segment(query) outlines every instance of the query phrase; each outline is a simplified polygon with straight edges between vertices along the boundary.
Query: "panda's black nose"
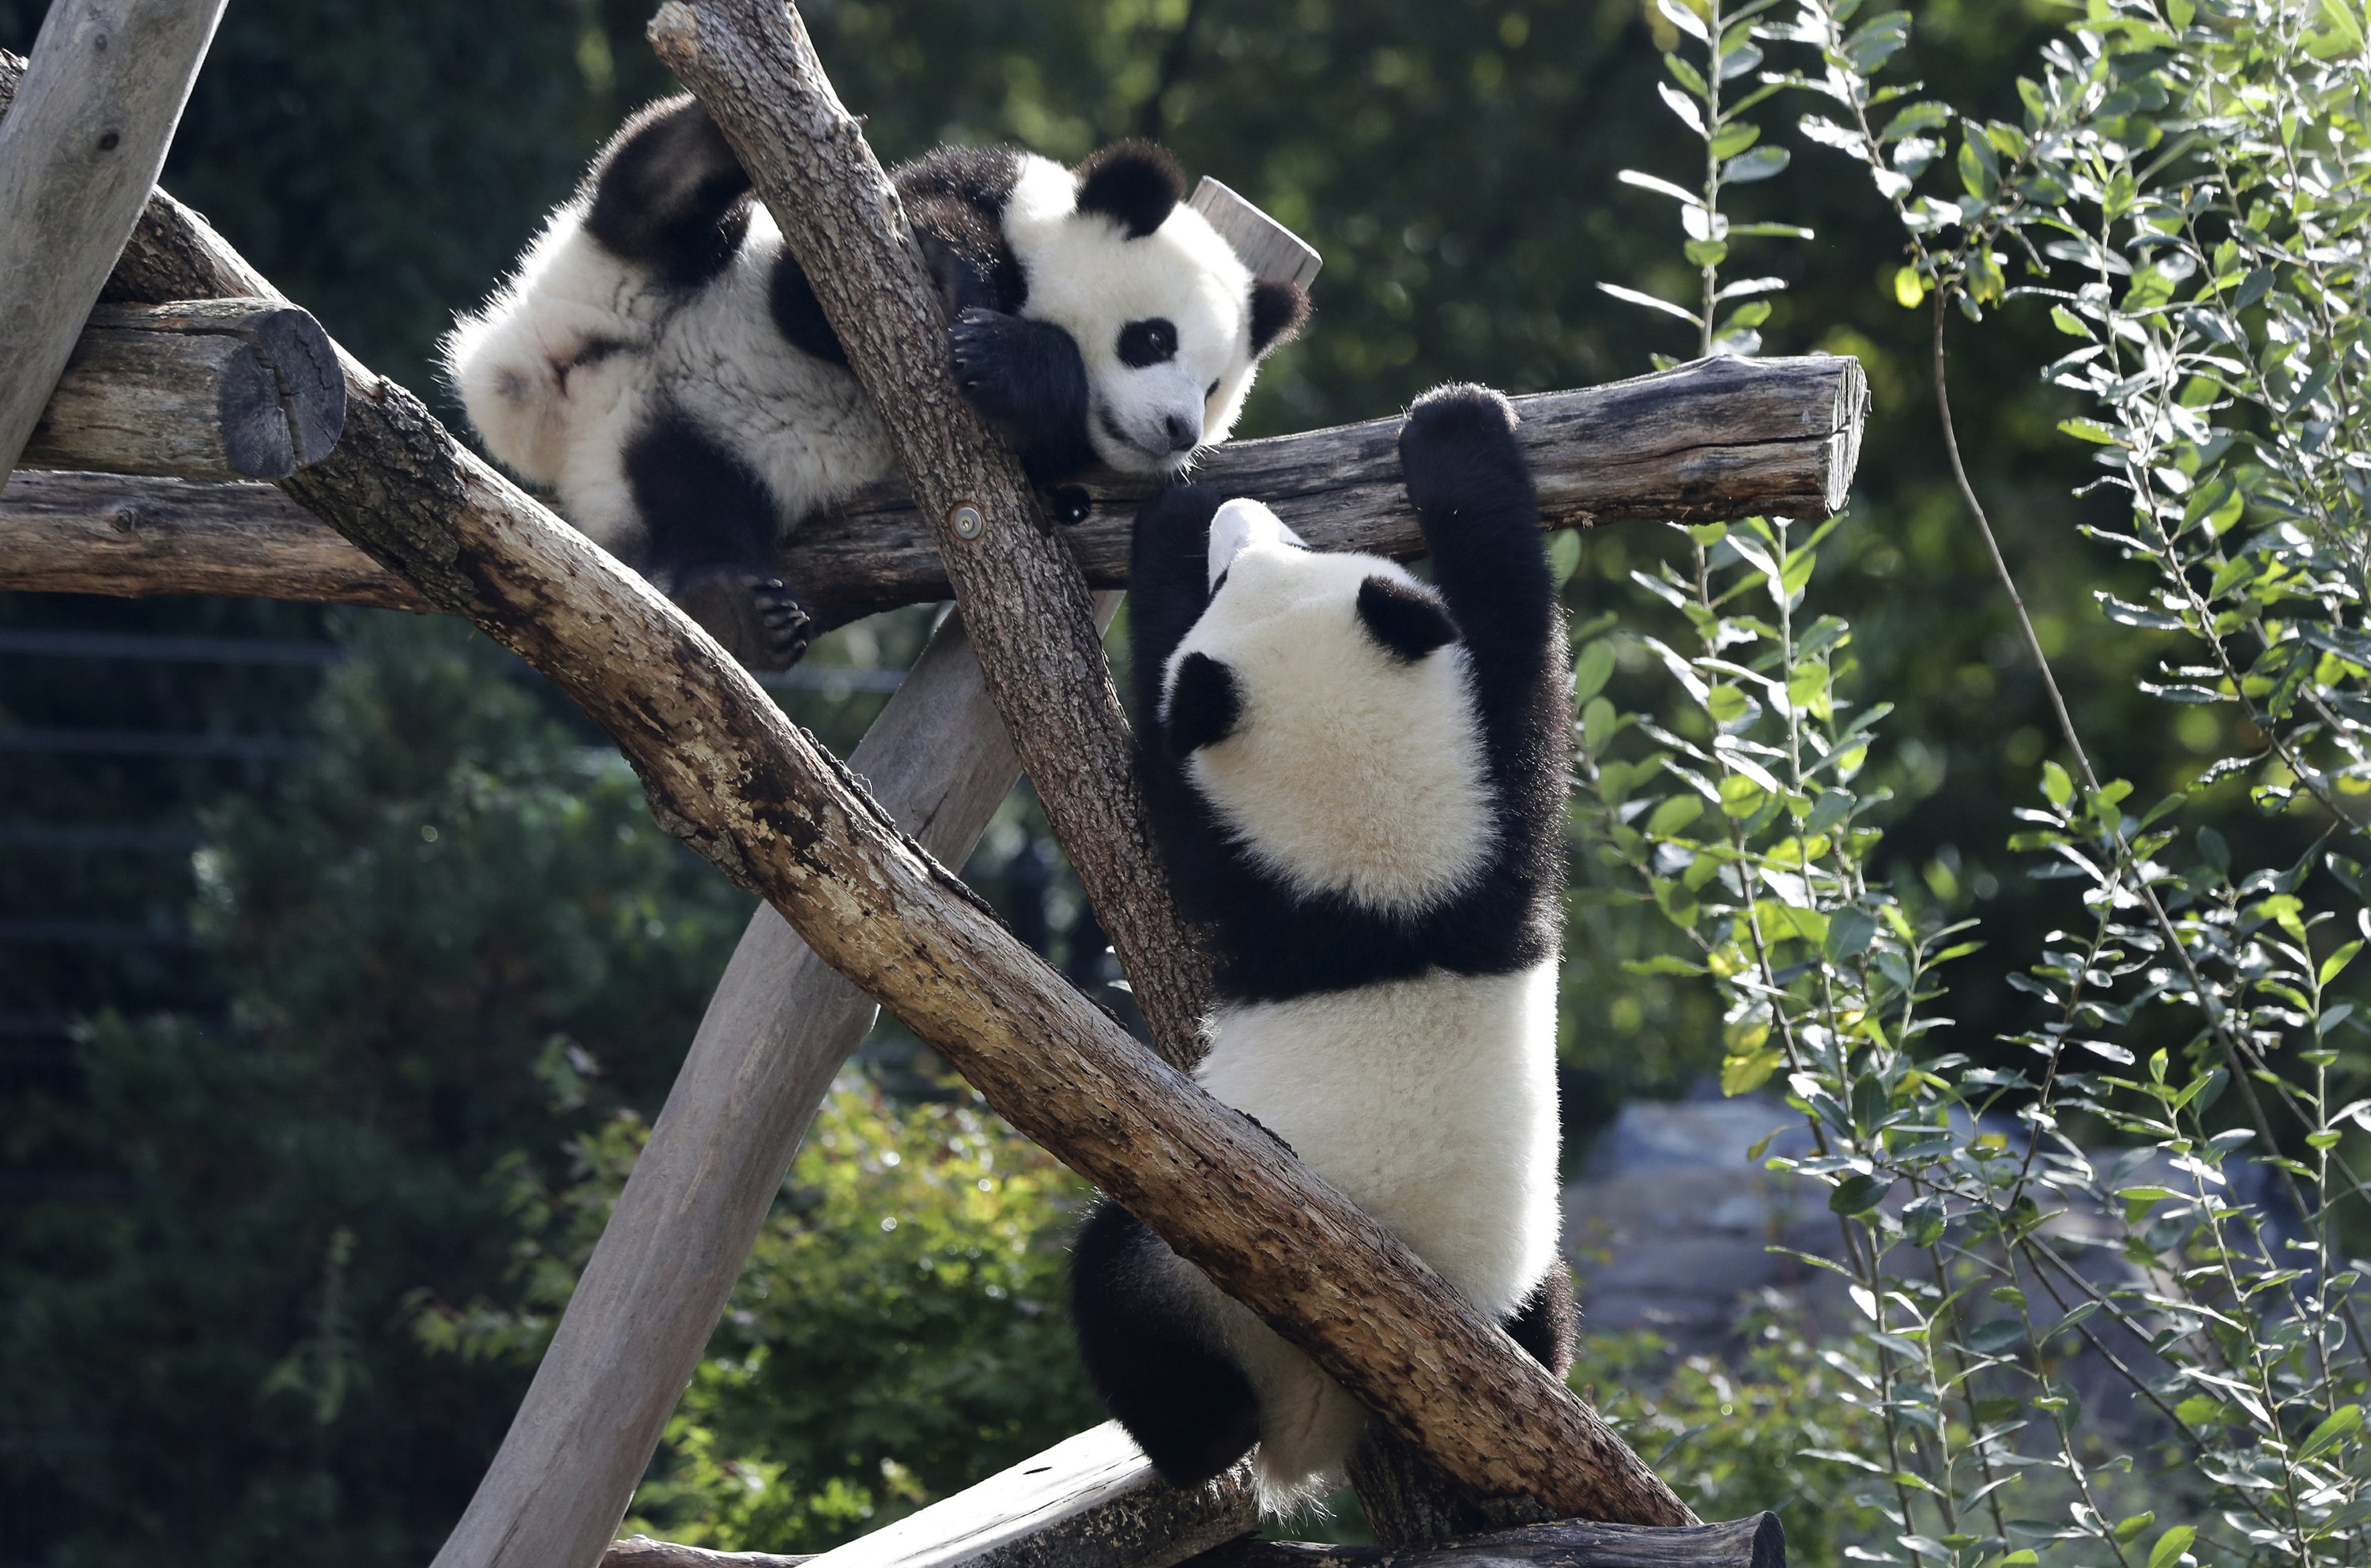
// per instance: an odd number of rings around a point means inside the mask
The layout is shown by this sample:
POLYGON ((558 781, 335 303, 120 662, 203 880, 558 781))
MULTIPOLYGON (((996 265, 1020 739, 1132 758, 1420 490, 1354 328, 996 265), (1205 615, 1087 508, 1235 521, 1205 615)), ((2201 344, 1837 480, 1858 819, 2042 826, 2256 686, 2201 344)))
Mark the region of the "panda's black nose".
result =
POLYGON ((1197 422, 1177 414, 1166 416, 1164 427, 1171 452, 1188 451, 1200 444, 1200 430, 1197 422))

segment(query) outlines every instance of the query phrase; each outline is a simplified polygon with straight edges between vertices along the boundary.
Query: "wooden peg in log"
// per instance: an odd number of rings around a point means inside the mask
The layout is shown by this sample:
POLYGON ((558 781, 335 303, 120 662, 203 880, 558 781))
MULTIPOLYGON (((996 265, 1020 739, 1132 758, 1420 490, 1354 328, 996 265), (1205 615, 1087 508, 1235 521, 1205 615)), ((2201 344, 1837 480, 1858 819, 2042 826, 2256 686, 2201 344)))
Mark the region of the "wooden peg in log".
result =
POLYGON ((280 478, 328 455, 341 432, 346 388, 330 338, 307 312, 277 300, 227 299, 145 306, 101 306, 93 312, 20 459, 23 467, 215 480, 280 478))

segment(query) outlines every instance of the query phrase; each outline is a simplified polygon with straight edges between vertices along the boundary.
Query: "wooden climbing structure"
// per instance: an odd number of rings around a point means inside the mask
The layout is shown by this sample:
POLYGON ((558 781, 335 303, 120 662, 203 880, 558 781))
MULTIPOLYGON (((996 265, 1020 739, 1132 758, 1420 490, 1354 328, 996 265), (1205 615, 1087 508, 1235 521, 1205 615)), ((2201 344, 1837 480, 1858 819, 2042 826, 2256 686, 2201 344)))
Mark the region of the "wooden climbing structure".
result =
MULTIPOLYGON (((821 750, 672 605, 458 444, 411 395, 360 364, 155 180, 224 0, 55 0, 29 62, 0 57, 0 589, 271 594, 466 616, 566 691, 619 744, 661 824, 762 899, 520 1412, 437 1568, 570 1568, 792 1562, 611 1539, 831 1077, 886 1006, 1013 1124, 1115 1196, 1366 1401, 1382 1420, 1353 1471, 1385 1550, 1262 1543, 1240 1474, 1187 1493, 1162 1485, 1116 1427, 1100 1427, 813 1562, 1124 1568, 1304 1563, 1780 1564, 1775 1517, 1705 1526, 1602 1422, 1370 1218, 1190 1080, 1205 963, 1168 899, 1128 762, 1127 725, 1099 642, 1125 580, 1128 486, 1093 486, 1086 521, 1057 527, 947 375, 938 310, 883 171, 783 0, 668 0, 650 27, 653 47, 723 126, 799 259, 896 448, 904 478, 800 531, 783 565, 827 625, 901 604, 953 597, 958 607, 846 763, 821 750), (1115 946, 1153 1035, 1146 1050, 986 915, 952 874, 1024 769, 1115 946)), ((1867 395, 1854 361, 1708 361, 1614 386, 1517 400, 1549 527, 1632 519, 1833 514, 1849 487, 1867 395)), ((1219 448, 1201 477, 1270 504, 1313 544, 1415 554, 1419 543, 1398 487, 1395 419, 1219 448)))

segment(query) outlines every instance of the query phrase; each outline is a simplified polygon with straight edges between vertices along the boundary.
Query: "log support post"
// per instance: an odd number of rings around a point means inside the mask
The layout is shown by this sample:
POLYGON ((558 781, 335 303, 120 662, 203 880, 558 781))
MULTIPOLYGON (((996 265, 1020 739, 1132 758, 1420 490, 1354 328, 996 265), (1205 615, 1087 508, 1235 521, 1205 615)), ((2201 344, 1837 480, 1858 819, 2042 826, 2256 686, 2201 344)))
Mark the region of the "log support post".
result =
POLYGON ((13 107, 0 125, 0 475, 14 467, 145 203, 226 0, 53 0, 23 72, 5 70, 13 107))

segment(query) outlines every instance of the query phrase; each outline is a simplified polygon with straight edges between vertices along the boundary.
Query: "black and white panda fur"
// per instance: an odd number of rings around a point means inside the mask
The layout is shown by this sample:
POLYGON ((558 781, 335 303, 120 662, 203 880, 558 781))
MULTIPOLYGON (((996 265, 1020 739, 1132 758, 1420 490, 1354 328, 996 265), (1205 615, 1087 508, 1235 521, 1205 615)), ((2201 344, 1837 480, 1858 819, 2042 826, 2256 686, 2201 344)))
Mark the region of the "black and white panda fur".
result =
MULTIPOLYGON (((461 318, 445 343, 445 363, 472 422, 495 457, 530 481, 552 490, 573 525, 641 570, 746 663, 786 666, 803 652, 811 628, 804 605, 773 571, 776 547, 801 521, 891 472, 891 451, 800 268, 714 122, 692 98, 653 104, 624 124, 484 308, 461 318)), ((1101 462, 1121 471, 1170 475, 1232 430, 1262 355, 1295 332, 1308 309, 1300 285, 1255 280, 1203 216, 1185 203, 1176 163, 1149 143, 1119 143, 1072 169, 1010 147, 942 148, 896 171, 893 180, 947 306, 957 382, 1016 445, 1034 480, 1047 484, 1101 462)))
MULTIPOLYGON (((1567 656, 1532 489, 1505 399, 1475 386, 1450 386, 1417 402, 1400 437, 1403 470, 1433 562, 1431 585, 1381 556, 1309 551, 1265 506, 1187 486, 1160 495, 1137 518, 1129 594, 1141 772, 1182 908, 1211 932, 1218 968, 1200 1084, 1260 1123, 1416 1251, 1560 1377, 1572 1359, 1572 1297, 1558 1248, 1556 999, 1569 744, 1567 656)), ((1363 1431, 1367 1415, 1352 1397, 1108 1199, 1085 1222, 1073 1253, 1073 1316, 1090 1379, 1166 1480, 1191 1486, 1226 1469, 1253 1446, 1263 1505, 1278 1513, 1320 1495, 1363 1431)))

